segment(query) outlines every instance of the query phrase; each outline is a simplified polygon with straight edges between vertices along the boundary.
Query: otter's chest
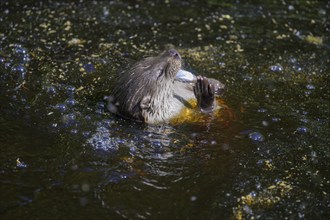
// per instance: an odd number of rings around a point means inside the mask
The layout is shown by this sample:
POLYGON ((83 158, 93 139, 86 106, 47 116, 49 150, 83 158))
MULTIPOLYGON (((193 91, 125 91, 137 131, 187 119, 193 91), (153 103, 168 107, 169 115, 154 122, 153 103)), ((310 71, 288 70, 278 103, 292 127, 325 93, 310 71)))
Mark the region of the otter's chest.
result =
POLYGON ((162 90, 156 91, 160 94, 155 95, 150 104, 150 109, 149 109, 143 113, 144 120, 148 123, 152 123, 167 122, 181 113, 183 109, 195 107, 191 105, 190 101, 195 98, 191 85, 179 82, 175 82, 175 83, 171 85, 167 85, 166 89, 163 84, 162 90))

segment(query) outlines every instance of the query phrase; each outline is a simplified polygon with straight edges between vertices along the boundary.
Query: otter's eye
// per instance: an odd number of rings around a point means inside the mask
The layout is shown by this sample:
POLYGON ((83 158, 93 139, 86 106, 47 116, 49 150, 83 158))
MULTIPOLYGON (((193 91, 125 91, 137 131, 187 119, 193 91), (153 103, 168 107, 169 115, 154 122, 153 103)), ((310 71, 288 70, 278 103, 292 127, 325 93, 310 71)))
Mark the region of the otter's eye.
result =
POLYGON ((168 51, 170 56, 176 59, 181 59, 180 54, 174 49, 172 49, 168 51))
POLYGON ((162 68, 158 70, 157 73, 158 77, 163 75, 164 71, 164 68, 162 68))

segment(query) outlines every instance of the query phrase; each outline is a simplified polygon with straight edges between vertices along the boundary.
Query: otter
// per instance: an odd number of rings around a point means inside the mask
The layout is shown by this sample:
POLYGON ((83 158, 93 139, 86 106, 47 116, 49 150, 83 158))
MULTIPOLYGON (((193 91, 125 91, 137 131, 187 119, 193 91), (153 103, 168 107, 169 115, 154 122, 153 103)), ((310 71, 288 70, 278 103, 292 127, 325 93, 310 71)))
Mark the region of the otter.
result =
POLYGON ((148 57, 136 63, 129 69, 121 73, 114 87, 112 95, 108 99, 107 109, 111 112, 129 118, 149 124, 154 124, 170 122, 174 118, 178 117, 184 109, 191 109, 195 107, 191 104, 192 99, 196 101, 199 108, 203 113, 211 113, 217 108, 216 96, 220 95, 223 91, 224 85, 215 79, 210 79, 203 76, 195 76, 190 72, 182 70, 182 58, 176 49, 169 49, 154 57, 148 57))

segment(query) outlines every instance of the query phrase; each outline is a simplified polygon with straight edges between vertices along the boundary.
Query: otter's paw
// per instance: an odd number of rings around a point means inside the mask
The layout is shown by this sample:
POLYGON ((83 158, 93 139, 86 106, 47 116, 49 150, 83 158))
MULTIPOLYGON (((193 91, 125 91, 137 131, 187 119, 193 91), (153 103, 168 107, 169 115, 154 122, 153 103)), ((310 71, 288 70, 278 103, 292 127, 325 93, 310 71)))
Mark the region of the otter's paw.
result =
POLYGON ((215 94, 215 89, 214 85, 210 83, 208 79, 206 77, 198 76, 197 77, 197 81, 195 84, 194 89, 194 93, 196 97, 198 106, 200 107, 202 111, 208 113, 213 111, 214 110, 215 94))

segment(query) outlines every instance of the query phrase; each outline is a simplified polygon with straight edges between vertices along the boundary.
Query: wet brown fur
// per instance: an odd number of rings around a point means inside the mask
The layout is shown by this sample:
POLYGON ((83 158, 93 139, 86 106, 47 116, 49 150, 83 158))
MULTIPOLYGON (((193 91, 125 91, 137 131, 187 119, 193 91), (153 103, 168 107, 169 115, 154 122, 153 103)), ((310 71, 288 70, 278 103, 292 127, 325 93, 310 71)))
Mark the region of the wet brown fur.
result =
POLYGON ((172 114, 171 110, 174 88, 174 82, 175 76, 181 67, 181 58, 179 54, 176 50, 172 49, 162 53, 159 56, 146 58, 132 66, 129 70, 122 73, 119 78, 114 89, 114 95, 116 104, 118 109, 118 113, 124 116, 146 122, 147 123, 155 123, 168 120, 168 117, 172 114))

